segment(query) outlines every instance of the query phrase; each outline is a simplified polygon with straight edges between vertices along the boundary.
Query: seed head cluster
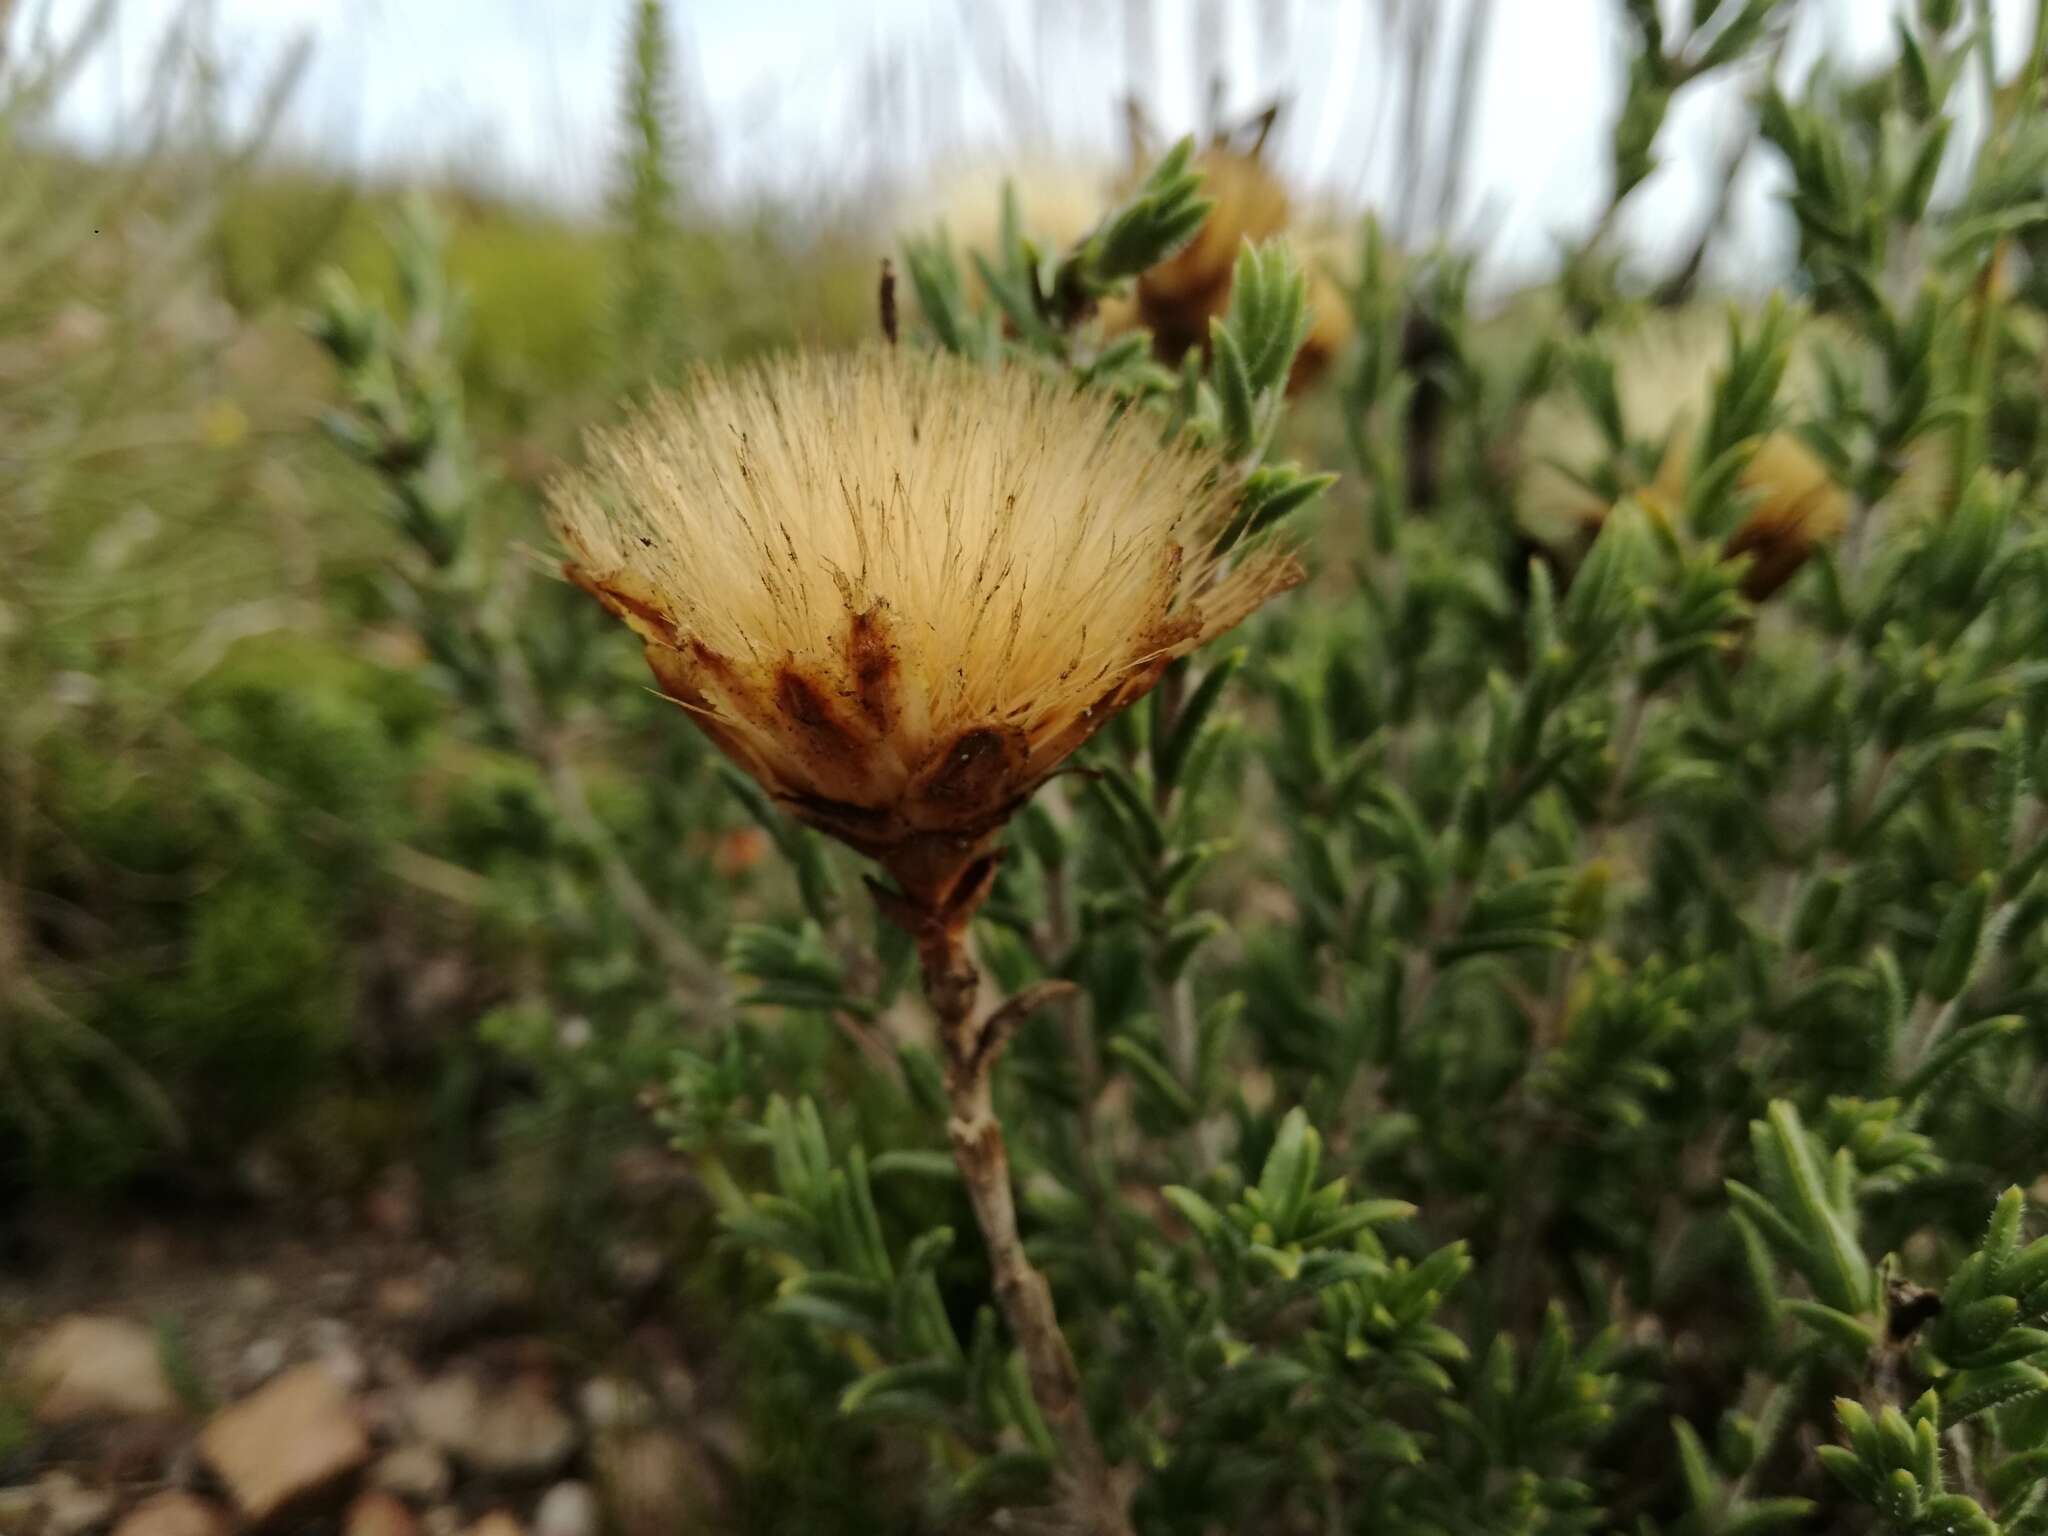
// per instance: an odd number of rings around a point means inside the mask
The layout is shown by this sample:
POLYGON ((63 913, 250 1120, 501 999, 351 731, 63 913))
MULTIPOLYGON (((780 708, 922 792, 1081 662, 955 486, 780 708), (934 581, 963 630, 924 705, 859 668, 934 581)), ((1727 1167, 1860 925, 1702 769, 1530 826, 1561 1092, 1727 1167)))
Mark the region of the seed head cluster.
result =
POLYGON ((1302 575, 1293 558, 1265 553, 1227 564, 1212 549, 1231 494, 1210 458, 1160 443, 1157 421, 1029 369, 986 370, 946 356, 879 348, 848 356, 786 357, 749 372, 705 372, 622 428, 593 437, 587 468, 553 487, 553 519, 571 557, 568 572, 638 633, 661 689, 793 814, 882 861, 917 910, 938 913, 954 902, 1010 813, 1104 723, 1151 688, 1169 662, 1237 623, 1302 575))

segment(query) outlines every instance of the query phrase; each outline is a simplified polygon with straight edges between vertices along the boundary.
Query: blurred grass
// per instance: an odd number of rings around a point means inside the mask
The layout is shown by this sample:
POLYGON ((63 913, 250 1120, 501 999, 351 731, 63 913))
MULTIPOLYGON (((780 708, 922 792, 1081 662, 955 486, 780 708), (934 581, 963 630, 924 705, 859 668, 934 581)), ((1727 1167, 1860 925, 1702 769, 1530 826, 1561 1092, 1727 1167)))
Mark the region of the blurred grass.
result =
MULTIPOLYGON (((620 351, 615 345, 620 235, 600 224, 452 187, 429 193, 449 227, 448 269, 470 300, 471 323, 462 358, 468 385, 485 424, 560 442, 567 417, 583 415, 620 383, 620 351)), ((838 347, 857 341, 872 331, 874 270, 882 245, 871 230, 830 211, 760 206, 681 227, 666 257, 685 319, 680 356, 669 360, 668 373, 690 357, 728 359, 791 346, 838 347)), ((398 297, 388 231, 413 189, 367 187, 307 170, 271 170, 238 184, 225 199, 210 242, 223 293, 245 317, 306 303, 320 269, 334 266, 373 298, 389 303, 398 297)))
MULTIPOLYGON (((427 1143, 473 1158, 490 1137, 434 1118, 487 1116, 506 1083, 472 1026, 530 972, 535 926, 557 921, 550 863, 564 852, 531 761, 470 740, 423 670, 418 636, 394 609, 386 575, 398 551, 372 481, 316 430, 336 385, 302 324, 322 270, 337 267, 373 295, 397 296, 389 229, 415 192, 179 146, 105 164, 49 149, 0 106, 0 783, 0 969, 20 967, 0 998, 0 1180, 61 1190, 231 1179, 243 1150, 265 1138, 308 1179, 346 1187, 427 1143)), ((585 428, 646 379, 628 375, 616 342, 617 232, 447 186, 429 193, 451 226, 450 265, 470 304, 461 379, 496 487, 488 511, 516 563, 544 544, 533 488, 585 428)), ((853 223, 763 207, 683 226, 661 254, 690 323, 655 377, 676 377, 691 360, 857 340, 871 324, 873 241, 853 223)), ((655 812, 606 730, 584 724, 594 808, 608 826, 640 826, 655 812)), ((549 626, 565 606, 539 591, 549 626)))

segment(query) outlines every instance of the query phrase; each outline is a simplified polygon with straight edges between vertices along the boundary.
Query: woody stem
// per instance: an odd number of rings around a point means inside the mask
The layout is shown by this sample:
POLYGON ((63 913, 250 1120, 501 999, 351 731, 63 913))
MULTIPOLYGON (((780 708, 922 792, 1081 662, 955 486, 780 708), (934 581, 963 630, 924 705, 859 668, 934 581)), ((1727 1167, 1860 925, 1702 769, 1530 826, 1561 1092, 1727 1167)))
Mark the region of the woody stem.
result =
POLYGON ((1035 1403, 1062 1454, 1061 1493, 1078 1530, 1090 1536, 1130 1536, 1131 1528, 1083 1404, 1076 1362, 1058 1323, 1049 1283, 1027 1258, 1018 1232, 1007 1148, 992 1096, 992 1072, 1011 1033, 1034 1008, 1071 989, 1064 983, 1041 983, 978 1016, 980 976, 966 949, 964 928, 938 924, 919 937, 926 994, 938 1018, 950 1105, 949 1138, 989 1256, 996 1298, 1008 1327, 1023 1355, 1035 1403))

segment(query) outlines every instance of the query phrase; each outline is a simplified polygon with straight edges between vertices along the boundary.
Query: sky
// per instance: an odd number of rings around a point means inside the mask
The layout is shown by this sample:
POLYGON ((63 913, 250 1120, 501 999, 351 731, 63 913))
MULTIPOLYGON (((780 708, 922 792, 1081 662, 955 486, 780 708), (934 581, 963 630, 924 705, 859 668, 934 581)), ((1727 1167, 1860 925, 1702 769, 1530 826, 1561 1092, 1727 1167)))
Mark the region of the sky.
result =
MULTIPOLYGON (((1213 60, 1231 60, 1225 107, 1238 113, 1288 93, 1275 153, 1295 183, 1351 204, 1395 210, 1415 172, 1398 153, 1402 71, 1385 49, 1375 16, 1389 8, 1433 7, 1444 23, 1485 0, 671 0, 705 200, 803 196, 914 180, 922 168, 971 155, 991 160, 1113 154, 1123 141, 1119 100, 1136 83, 1165 134, 1197 126, 1213 60)), ((114 34, 58 106, 61 132, 96 145, 133 137, 151 107, 154 53, 174 16, 203 17, 229 117, 250 118, 267 79, 301 42, 310 50, 276 142, 279 151, 386 174, 452 170, 575 209, 595 206, 608 162, 629 0, 115 0, 114 34)), ((1606 135, 1620 100, 1617 0, 1492 0, 1494 24, 1478 69, 1467 184, 1449 222, 1502 274, 1540 269, 1560 240, 1588 226, 1606 199, 1606 135)), ((1682 94, 1662 144, 1668 163, 1631 201, 1623 234, 1651 258, 1687 249, 1710 204, 1724 142, 1743 111, 1743 82, 1730 79, 1682 94)), ((1867 62, 1888 49, 1891 0, 1806 0, 1786 68, 1803 70, 1820 51, 1867 62)), ((1737 267, 1757 265, 1783 236, 1776 169, 1760 161, 1745 172, 1724 247, 1737 267)), ((18 0, 13 30, 16 49, 40 26, 64 35, 94 0, 18 0)), ((1992 0, 2005 56, 2017 56, 2030 0, 1992 0)), ((1453 77, 1455 25, 1443 25, 1429 74, 1441 97, 1453 77)))

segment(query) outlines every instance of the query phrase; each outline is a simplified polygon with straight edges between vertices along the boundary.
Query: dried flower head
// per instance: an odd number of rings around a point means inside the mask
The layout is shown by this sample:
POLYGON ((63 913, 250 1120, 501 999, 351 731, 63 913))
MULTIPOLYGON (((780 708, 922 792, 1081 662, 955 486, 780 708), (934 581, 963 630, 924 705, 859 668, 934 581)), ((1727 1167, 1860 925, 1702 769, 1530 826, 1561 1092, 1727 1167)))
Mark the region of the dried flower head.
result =
MULTIPOLYGON (((1693 464, 1694 434, 1709 409, 1716 380, 1730 363, 1726 322, 1714 311, 1701 310, 1646 318, 1616 339, 1612 352, 1616 389, 1629 437, 1666 445, 1653 478, 1635 492, 1653 513, 1672 514, 1683 503, 1693 464)), ((1724 553, 1751 559, 1743 581, 1744 594, 1759 602, 1787 583, 1819 545, 1840 536, 1848 519, 1849 499, 1817 454, 1795 433, 1780 429, 1761 440, 1739 480, 1738 489, 1752 501, 1749 515, 1727 542, 1724 553)), ((1527 423, 1528 466, 1522 480, 1522 524, 1538 541, 1552 548, 1591 540, 1610 510, 1604 497, 1559 466, 1580 470, 1598 462, 1606 450, 1596 426, 1576 407, 1552 398, 1538 405, 1527 423)), ((1799 349, 1783 388, 1794 399, 1817 387, 1810 350, 1799 349)))
POLYGON ((943 355, 874 348, 857 355, 783 358, 751 372, 706 372, 623 428, 594 437, 588 469, 557 484, 551 500, 572 576, 640 635, 657 680, 720 747, 795 816, 881 861, 918 915, 942 918, 973 905, 1001 825, 1052 772, 1108 720, 1148 691, 1171 661, 1239 622, 1302 574, 1290 556, 1263 553, 1227 564, 1213 549, 1232 495, 1207 457, 1160 443, 1157 422, 1033 370, 986 370, 943 355))
POLYGON ((1203 175, 1202 194, 1213 202, 1211 213, 1184 247, 1138 276, 1131 295, 1105 301, 1101 310, 1104 332, 1112 335, 1142 326, 1152 331, 1156 356, 1175 367, 1192 347, 1207 350, 1210 322, 1228 312, 1236 258, 1246 241, 1256 244, 1285 235, 1295 245, 1308 272, 1310 325, 1289 375, 1289 393, 1298 393, 1321 377, 1350 337, 1350 313, 1341 289, 1324 268, 1330 241, 1292 226, 1290 194, 1256 149, 1244 150, 1217 143, 1199 153, 1194 163, 1203 175))

